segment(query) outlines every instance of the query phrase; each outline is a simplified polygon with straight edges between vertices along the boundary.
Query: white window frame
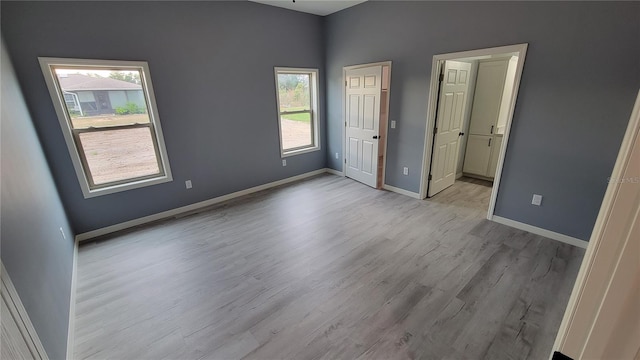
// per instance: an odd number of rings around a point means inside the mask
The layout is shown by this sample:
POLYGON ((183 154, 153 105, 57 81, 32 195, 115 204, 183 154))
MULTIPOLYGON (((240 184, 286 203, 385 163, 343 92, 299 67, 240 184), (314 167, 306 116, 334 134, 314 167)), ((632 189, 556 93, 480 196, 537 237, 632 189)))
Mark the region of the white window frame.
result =
POLYGON ((82 191, 85 198, 89 198, 169 182, 173 180, 163 136, 148 65, 146 61, 129 61, 38 57, 40 64, 65 140, 82 191), (58 82, 54 67, 60 66, 78 66, 100 70, 125 70, 129 69, 140 71, 143 92, 145 96, 152 134, 155 138, 156 154, 159 163, 162 167, 159 174, 155 176, 136 178, 105 186, 91 185, 90 176, 85 167, 77 144, 74 138, 74 133, 70 117, 66 109, 64 96, 58 82))
MULTIPOLYGON (((275 89, 277 108, 277 117, 279 132, 281 158, 320 150, 319 125, 320 114, 319 109, 319 91, 318 86, 319 70, 315 68, 302 68, 280 67, 274 67, 275 89), (310 74, 310 80, 309 89, 310 93, 311 107, 310 111, 312 138, 312 144, 308 146, 285 150, 283 146, 281 116, 287 112, 281 112, 280 103, 278 76, 279 73, 290 74, 310 74)), ((297 112, 289 112, 292 113, 299 113, 297 112)))

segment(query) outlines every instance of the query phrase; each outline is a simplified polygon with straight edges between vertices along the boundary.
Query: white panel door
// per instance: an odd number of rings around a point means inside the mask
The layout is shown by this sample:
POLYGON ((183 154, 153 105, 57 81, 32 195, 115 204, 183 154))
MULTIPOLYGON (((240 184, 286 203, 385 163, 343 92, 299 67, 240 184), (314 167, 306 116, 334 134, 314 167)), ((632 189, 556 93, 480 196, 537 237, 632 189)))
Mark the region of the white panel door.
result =
POLYGON ((486 176, 488 170, 491 154, 491 147, 493 139, 493 136, 478 135, 469 135, 467 142, 463 171, 465 173, 474 174, 484 176, 486 176))
POLYGON ((382 66, 373 66, 359 69, 347 70, 346 75, 345 121, 346 131, 346 158, 345 175, 372 187, 376 187, 377 177, 378 147, 382 70, 382 66))
POLYGON ((455 183, 458 156, 465 106, 467 100, 469 77, 472 64, 453 61, 446 61, 444 69, 444 76, 440 88, 440 95, 436 120, 434 142, 428 193, 429 198, 455 183))
POLYGON ((469 133, 479 135, 491 135, 495 133, 501 105, 508 65, 508 60, 504 59, 502 60, 484 61, 479 63, 474 98, 471 113, 469 133))

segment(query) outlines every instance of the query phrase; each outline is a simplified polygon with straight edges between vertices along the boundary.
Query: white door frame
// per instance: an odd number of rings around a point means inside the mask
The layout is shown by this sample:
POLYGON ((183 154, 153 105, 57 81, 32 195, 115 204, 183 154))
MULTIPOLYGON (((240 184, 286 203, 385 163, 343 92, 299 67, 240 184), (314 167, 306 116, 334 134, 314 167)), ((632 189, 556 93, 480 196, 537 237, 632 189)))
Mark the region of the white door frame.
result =
POLYGON ((497 196, 512 122, 515 105, 519 89, 528 43, 474 50, 443 54, 434 55, 432 65, 430 91, 429 95, 423 156, 423 166, 420 184, 420 198, 423 199, 427 197, 428 175, 431 163, 433 135, 433 130, 436 114, 435 114, 439 81, 439 75, 442 64, 447 60, 454 60, 458 59, 497 55, 508 53, 513 53, 518 56, 518 60, 513 91, 511 100, 501 148, 498 159, 498 164, 492 190, 487 217, 487 219, 492 220, 494 213, 497 196))
POLYGON ((2 313, 3 318, 2 321, 2 339, 4 344, 5 338, 5 321, 14 321, 18 331, 9 333, 10 336, 23 339, 28 349, 29 354, 24 353, 15 355, 21 355, 25 358, 30 358, 42 360, 48 360, 49 358, 36 331, 11 279, 4 266, 0 260, 1 294, 2 300, 7 307, 9 313, 2 313))
MULTIPOLYGON (((384 150, 385 152, 383 160, 382 177, 382 184, 385 185, 386 164, 387 158, 386 154, 388 142, 389 128, 390 120, 389 113, 391 89, 392 61, 381 61, 372 63, 353 65, 343 67, 342 92, 342 100, 343 104, 342 109, 342 147, 342 176, 344 177, 346 173, 345 165, 346 163, 346 119, 346 87, 345 85, 347 80, 346 75, 347 71, 360 68, 364 68, 374 66, 389 66, 388 84, 386 112, 387 114, 387 125, 386 134, 384 138, 384 150)), ((380 151, 380 145, 377 150, 380 151)))
POLYGON ((595 225, 561 324, 552 350, 561 352, 576 359, 591 358, 612 342, 629 340, 602 336, 602 324, 606 322, 609 328, 618 325, 614 321, 625 315, 626 307, 604 303, 612 298, 619 300, 622 296, 615 289, 614 281, 628 288, 637 280, 637 272, 627 271, 622 265, 626 256, 637 255, 629 244, 634 240, 632 230, 634 223, 638 223, 638 210, 631 199, 637 198, 639 184, 633 183, 638 179, 630 176, 628 172, 635 163, 631 163, 633 152, 638 150, 640 139, 640 91, 639 91, 618 155, 595 225), (636 218, 631 220, 635 212, 636 218), (620 215, 628 215, 627 219, 620 215))

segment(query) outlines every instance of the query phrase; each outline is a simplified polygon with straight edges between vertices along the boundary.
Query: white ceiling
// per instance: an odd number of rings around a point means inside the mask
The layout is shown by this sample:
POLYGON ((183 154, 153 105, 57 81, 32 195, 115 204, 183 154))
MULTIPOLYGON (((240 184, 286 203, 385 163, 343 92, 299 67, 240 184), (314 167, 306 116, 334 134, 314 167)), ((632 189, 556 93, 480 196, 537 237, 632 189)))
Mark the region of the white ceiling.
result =
POLYGON ((249 0, 254 2, 288 9, 303 12, 324 16, 325 16, 364 2, 368 0, 295 0, 295 2, 292 0, 249 0))

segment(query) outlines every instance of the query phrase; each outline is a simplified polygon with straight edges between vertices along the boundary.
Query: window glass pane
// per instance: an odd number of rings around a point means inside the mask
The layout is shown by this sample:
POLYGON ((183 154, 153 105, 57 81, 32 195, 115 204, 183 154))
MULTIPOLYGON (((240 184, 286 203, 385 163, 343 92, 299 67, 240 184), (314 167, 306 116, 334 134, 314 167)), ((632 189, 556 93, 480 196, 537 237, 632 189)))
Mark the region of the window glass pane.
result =
POLYGON ((281 115, 281 132, 283 149, 285 150, 314 145, 313 144, 311 116, 311 112, 306 112, 302 113, 281 115))
POLYGON ((150 127, 137 128, 84 132, 79 135, 81 147, 92 175, 93 182, 97 185, 134 178, 146 176, 160 173, 150 127))
POLYGON ((277 74, 278 84, 279 110, 281 114, 280 119, 282 144, 283 150, 287 150, 313 146, 313 127, 311 112, 311 93, 310 89, 311 77, 311 73, 292 73, 280 72, 277 74))
POLYGON ((92 127, 107 127, 146 123, 150 123, 139 70, 107 70, 84 67, 55 67, 56 76, 64 97, 66 107, 74 129, 82 129, 92 127))
POLYGON ((309 86, 310 82, 310 74, 280 73, 278 75, 278 93, 281 113, 282 112, 305 110, 311 110, 311 105, 310 90, 309 86))

